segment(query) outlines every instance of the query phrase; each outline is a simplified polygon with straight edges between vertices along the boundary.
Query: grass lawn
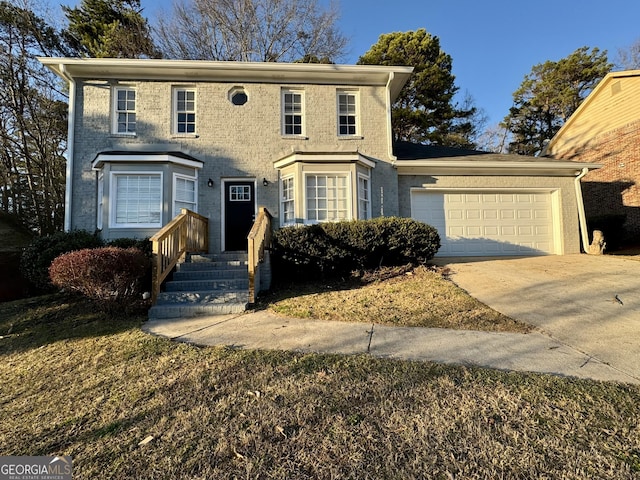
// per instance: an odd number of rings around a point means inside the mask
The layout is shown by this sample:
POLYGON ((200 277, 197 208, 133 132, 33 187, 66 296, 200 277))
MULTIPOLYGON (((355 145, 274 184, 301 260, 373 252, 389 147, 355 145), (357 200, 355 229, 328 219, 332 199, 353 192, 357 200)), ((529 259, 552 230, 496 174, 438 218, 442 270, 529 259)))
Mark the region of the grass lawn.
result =
POLYGON ((72 455, 74 462, 74 479, 329 479, 501 478, 628 479, 640 477, 640 387, 635 386, 426 363, 385 360, 365 356, 322 355, 194 347, 143 334, 139 327, 144 318, 101 313, 86 302, 73 297, 56 295, 2 304, 0 320, 0 455, 72 455))

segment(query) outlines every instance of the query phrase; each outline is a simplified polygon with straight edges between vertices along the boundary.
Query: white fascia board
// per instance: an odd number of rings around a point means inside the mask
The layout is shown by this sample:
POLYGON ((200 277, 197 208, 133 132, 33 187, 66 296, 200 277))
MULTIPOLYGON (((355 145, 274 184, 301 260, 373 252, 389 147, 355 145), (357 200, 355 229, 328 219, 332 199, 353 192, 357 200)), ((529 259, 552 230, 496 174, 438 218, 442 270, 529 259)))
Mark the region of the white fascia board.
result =
POLYGON ((92 163, 92 170, 101 170, 104 164, 109 162, 114 163, 171 163, 196 169, 200 169, 205 165, 201 161, 185 159, 169 154, 158 154, 131 152, 130 153, 110 154, 98 154, 96 158, 92 163))
POLYGON ((314 163, 321 163, 325 164, 334 163, 357 163, 370 168, 375 168, 376 164, 375 162, 358 153, 329 152, 327 153, 313 153, 309 154, 303 153, 294 153, 274 162, 274 168, 281 169, 292 164, 301 162, 314 163))
POLYGON ((438 175, 468 175, 472 174, 479 175, 523 175, 536 174, 576 176, 585 168, 592 170, 602 168, 601 164, 571 162, 549 161, 516 162, 510 161, 489 162, 477 161, 427 160, 397 160, 394 165, 400 175, 438 175))
POLYGON ((294 63, 262 62, 234 62, 182 60, 92 58, 69 58, 37 57, 40 62, 62 77, 63 70, 72 78, 92 78, 97 79, 191 81, 257 82, 262 83, 294 83, 386 86, 391 72, 396 74, 392 91, 399 91, 410 77, 414 67, 402 66, 352 65, 294 63))

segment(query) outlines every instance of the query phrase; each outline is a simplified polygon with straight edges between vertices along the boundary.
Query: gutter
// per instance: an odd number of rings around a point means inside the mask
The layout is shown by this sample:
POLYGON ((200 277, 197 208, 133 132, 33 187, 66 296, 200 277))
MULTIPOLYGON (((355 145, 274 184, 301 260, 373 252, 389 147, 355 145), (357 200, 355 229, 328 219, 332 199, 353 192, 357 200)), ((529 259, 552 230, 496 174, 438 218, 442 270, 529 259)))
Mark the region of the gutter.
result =
POLYGON ((393 153, 393 134, 391 118, 392 109, 391 94, 391 85, 395 77, 395 73, 390 71, 386 87, 386 109, 387 135, 388 139, 387 143, 388 147, 388 154, 389 158, 392 162, 393 165, 397 159, 393 153))
POLYGON ((578 208, 578 215, 583 249, 585 253, 589 253, 589 246, 588 231, 581 187, 581 179, 589 172, 589 168, 584 167, 576 177, 574 181, 575 187, 576 197, 578 208))
POLYGON ((75 120, 76 86, 75 80, 68 72, 64 64, 60 64, 60 71, 61 75, 69 84, 68 120, 67 154, 66 173, 65 202, 64 209, 64 231, 71 231, 72 188, 72 179, 74 163, 75 120))

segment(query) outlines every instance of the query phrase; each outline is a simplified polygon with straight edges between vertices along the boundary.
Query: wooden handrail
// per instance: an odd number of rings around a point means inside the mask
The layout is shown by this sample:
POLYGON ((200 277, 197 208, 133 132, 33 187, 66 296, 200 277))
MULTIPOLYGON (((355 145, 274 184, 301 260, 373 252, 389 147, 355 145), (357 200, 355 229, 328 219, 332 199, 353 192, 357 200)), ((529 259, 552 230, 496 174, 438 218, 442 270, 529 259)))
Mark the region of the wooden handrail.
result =
POLYGON ((259 266, 264 262, 265 256, 265 250, 269 249, 271 245, 271 233, 272 229, 271 224, 272 216, 265 207, 260 207, 258 215, 247 237, 248 243, 248 260, 249 282, 249 303, 255 303, 256 298, 261 289, 260 283, 259 266))
POLYGON ((196 252, 207 253, 209 244, 208 235, 208 219, 196 213, 186 209, 181 209, 181 213, 172 220, 153 236, 149 239, 152 243, 153 259, 152 286, 152 303, 155 304, 163 282, 178 262, 189 252, 196 252))

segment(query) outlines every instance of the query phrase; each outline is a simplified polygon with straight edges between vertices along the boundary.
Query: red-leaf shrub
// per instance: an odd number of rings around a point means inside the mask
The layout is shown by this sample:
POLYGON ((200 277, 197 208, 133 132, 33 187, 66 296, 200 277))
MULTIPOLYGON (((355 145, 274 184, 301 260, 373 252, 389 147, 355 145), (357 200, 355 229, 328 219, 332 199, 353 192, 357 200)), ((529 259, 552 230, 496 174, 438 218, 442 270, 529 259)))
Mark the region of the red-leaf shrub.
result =
POLYGON ((130 306, 140 300, 144 286, 142 283, 150 266, 148 257, 137 248, 104 247, 100 248, 78 250, 61 255, 54 260, 49 269, 49 273, 52 283, 58 287, 79 292, 84 295, 99 302, 105 306, 112 306, 116 304, 123 306, 130 306))

